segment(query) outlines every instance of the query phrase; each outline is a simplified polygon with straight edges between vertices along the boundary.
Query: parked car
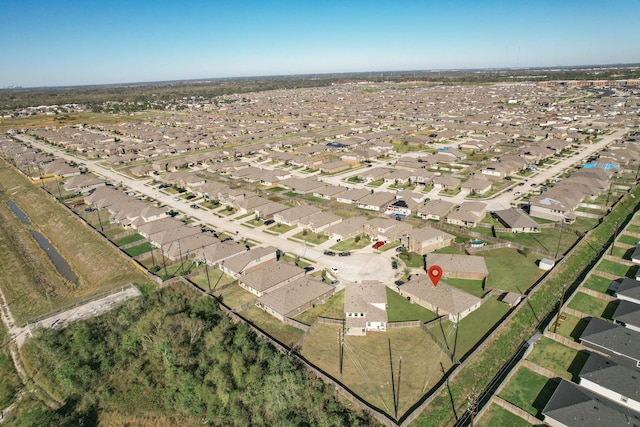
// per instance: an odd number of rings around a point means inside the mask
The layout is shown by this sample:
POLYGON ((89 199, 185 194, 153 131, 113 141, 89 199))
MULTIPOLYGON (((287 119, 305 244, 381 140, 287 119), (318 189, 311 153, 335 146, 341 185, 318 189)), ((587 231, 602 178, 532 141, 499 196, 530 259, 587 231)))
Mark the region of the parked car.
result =
POLYGON ((305 272, 309 272, 314 270, 314 267, 312 266, 307 266, 305 267, 304 268, 305 272))
POLYGON ((337 267, 333 266, 330 268, 332 272, 336 274, 339 273, 339 269, 337 267))
POLYGON ((332 280, 330 283, 331 286, 335 286, 339 284, 340 283, 339 280, 335 279, 337 280, 332 280))
POLYGON ((176 201, 180 201, 180 198, 177 196, 176 196, 172 198, 174 199, 172 200, 176 201))
POLYGON ((400 286, 404 284, 405 282, 401 280, 397 280, 393 283, 397 286, 400 286))
POLYGON ((382 241, 378 241, 372 245, 373 250, 374 249, 378 249, 384 245, 384 242, 382 241))
POLYGON ((335 252, 331 251, 327 251, 329 250, 325 251, 324 250, 324 255, 333 256, 337 255, 336 254, 335 252))
POLYGON ((264 225, 267 226, 275 223, 275 220, 271 219, 267 219, 269 220, 264 221, 264 225))
POLYGON ((403 248, 402 246, 397 246, 399 247, 396 247, 395 251, 399 253, 402 252, 403 248))
POLYGON ((398 264, 395 260, 393 261, 392 262, 392 268, 394 269, 398 269, 398 264))
POLYGON ((351 255, 350 251, 343 251, 339 253, 339 256, 349 256, 351 255))

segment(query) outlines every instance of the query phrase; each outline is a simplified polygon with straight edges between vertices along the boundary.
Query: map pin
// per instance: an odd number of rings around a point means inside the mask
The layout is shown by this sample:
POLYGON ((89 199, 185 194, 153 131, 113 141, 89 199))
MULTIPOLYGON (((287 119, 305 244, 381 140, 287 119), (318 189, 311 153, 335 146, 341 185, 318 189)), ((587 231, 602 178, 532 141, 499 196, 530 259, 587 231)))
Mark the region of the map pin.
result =
POLYGON ((428 275, 435 287, 437 285, 441 278, 443 274, 443 271, 441 267, 437 265, 432 265, 428 270, 428 275))

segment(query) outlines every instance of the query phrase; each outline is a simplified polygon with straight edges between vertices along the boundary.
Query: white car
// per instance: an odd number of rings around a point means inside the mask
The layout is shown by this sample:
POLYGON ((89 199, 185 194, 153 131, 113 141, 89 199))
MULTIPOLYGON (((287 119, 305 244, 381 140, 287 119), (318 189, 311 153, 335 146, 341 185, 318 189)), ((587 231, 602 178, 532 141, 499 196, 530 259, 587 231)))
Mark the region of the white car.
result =
POLYGON ((336 267, 331 267, 331 271, 336 274, 339 273, 339 269, 336 267))
POLYGON ((180 198, 176 196, 172 198, 174 199, 172 200, 176 201, 180 201, 180 198))

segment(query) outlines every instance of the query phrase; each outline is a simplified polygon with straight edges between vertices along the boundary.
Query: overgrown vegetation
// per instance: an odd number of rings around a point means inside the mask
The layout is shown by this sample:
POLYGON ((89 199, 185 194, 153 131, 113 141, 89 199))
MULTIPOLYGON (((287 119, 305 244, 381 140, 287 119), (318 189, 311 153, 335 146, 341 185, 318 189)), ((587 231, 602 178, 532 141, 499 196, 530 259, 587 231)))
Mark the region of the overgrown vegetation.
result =
POLYGON ((371 425, 373 421, 345 407, 323 382, 311 378, 295 360, 277 353, 266 341, 259 339, 242 323, 234 323, 220 311, 212 298, 198 297, 184 285, 176 284, 141 297, 106 315, 75 324, 64 330, 43 330, 25 345, 30 374, 53 396, 65 403, 57 410, 40 408, 35 416, 29 411, 20 411, 10 425, 42 425, 42 419, 55 419, 57 425, 77 425, 78 420, 106 420, 118 414, 121 426, 144 415, 170 417, 166 422, 178 425, 371 425))

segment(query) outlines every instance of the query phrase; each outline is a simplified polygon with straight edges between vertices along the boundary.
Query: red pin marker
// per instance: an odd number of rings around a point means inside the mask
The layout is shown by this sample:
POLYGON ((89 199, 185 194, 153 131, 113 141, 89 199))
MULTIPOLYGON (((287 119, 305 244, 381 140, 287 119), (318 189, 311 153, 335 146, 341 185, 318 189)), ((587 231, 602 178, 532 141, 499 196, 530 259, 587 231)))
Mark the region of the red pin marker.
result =
POLYGON ((434 287, 437 286, 437 285, 441 278, 443 274, 443 271, 441 267, 437 265, 432 265, 428 270, 428 275, 434 285, 434 287))

